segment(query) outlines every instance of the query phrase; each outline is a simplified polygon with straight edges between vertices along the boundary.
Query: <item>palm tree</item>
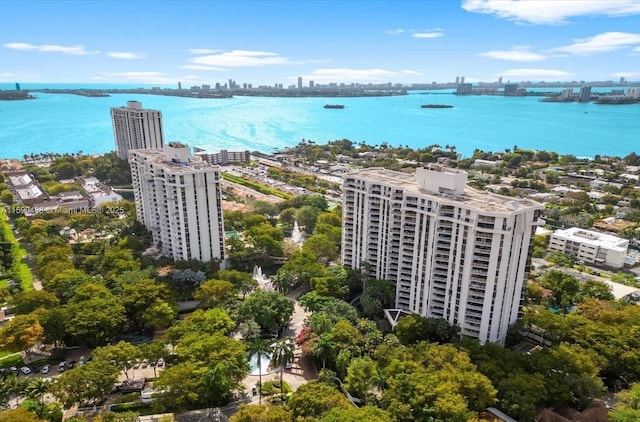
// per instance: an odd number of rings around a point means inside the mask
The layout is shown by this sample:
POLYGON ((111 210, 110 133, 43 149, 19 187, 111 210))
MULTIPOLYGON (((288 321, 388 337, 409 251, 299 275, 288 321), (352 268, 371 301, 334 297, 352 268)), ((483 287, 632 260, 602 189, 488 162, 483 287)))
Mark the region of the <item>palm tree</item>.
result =
POLYGON ((258 368, 259 374, 259 386, 258 390, 259 396, 259 404, 261 404, 262 393, 261 392, 262 384, 261 379, 262 375, 261 364, 262 364, 261 357, 267 354, 270 350, 270 345, 269 340, 266 340, 258 338, 254 338, 249 341, 248 346, 248 350, 251 355, 255 354, 257 357, 258 368))
POLYGON ((43 378, 36 378, 30 382, 26 386, 25 391, 28 398, 38 400, 44 405, 44 395, 48 392, 49 388, 49 382, 44 380, 43 378))
POLYGON ((318 339, 313 346, 311 354, 318 359, 322 360, 323 367, 321 368, 326 369, 326 361, 332 358, 335 352, 336 345, 330 338, 328 334, 322 334, 318 339))
POLYGON ((276 341, 276 342, 272 344, 272 356, 271 358, 272 366, 280 365, 280 382, 281 398, 284 402, 283 373, 285 365, 293 360, 295 347, 294 341, 292 337, 286 337, 276 341))
POLYGON ((386 372, 378 366, 376 366, 376 371, 373 375, 370 381, 370 385, 375 388, 376 388, 382 393, 386 387, 388 378, 386 372))
POLYGON ((254 319, 250 319, 240 324, 238 328, 243 338, 247 340, 252 339, 258 337, 261 331, 260 327, 254 319))
POLYGON ((0 384, 0 409, 4 409, 9 407, 10 389, 8 384, 4 382, 0 384))
POLYGON ((24 393, 26 385, 26 380, 24 380, 15 375, 11 375, 5 379, 6 386, 7 386, 10 393, 13 393, 16 400, 16 408, 19 404, 19 400, 20 396, 24 393))

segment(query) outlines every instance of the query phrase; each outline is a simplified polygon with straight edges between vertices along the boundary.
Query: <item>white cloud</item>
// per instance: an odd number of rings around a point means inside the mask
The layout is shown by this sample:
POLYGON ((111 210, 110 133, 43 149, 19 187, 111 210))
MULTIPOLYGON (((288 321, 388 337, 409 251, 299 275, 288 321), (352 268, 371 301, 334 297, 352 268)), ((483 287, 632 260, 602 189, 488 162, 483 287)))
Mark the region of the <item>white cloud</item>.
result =
POLYGON ((538 24, 568 24, 569 18, 581 16, 620 16, 640 14, 640 0, 609 0, 605 1, 589 0, 557 0, 542 2, 538 0, 463 0, 461 7, 470 12, 488 14, 521 23, 538 24))
POLYGON ((190 62, 199 65, 215 67, 257 67, 271 65, 292 64, 291 60, 276 53, 261 51, 235 50, 201 56, 190 59, 190 62))
POLYGON ((209 49, 203 48, 193 48, 188 50, 189 53, 195 55, 199 55, 212 54, 220 52, 220 50, 209 49))
POLYGON ((413 39, 414 38, 424 38, 428 39, 433 38, 438 38, 444 36, 444 32, 441 30, 432 30, 434 31, 422 32, 417 32, 412 34, 413 39))
POLYGON ((398 35, 403 33, 407 31, 404 29, 391 29, 393 30, 388 30, 384 32, 387 34, 394 35, 398 35))
POLYGON ((408 75, 414 75, 418 76, 423 75, 423 73, 413 70, 403 70, 399 71, 403 74, 408 75))
POLYGON ((228 69, 217 67, 208 66, 202 65, 182 65, 184 66, 180 66, 184 69, 196 70, 213 71, 228 71, 228 69))
POLYGON ((613 77, 618 78, 625 77, 623 78, 630 79, 640 79, 640 71, 635 71, 630 72, 617 72, 612 74, 613 77))
MULTIPOLYGON (((602 53, 640 45, 640 34, 636 33, 610 32, 606 32, 589 38, 573 40, 572 44, 551 49, 550 52, 555 53, 564 53, 572 55, 588 55, 602 53)), ((633 50, 636 51, 639 47, 637 47, 633 50)))
POLYGON ((128 52, 115 51, 111 52, 107 52, 106 54, 107 56, 112 58, 129 60, 134 59, 139 59, 144 58, 148 55, 146 53, 128 52))
POLYGON ((5 72, 5 73, 0 74, 0 77, 9 77, 16 76, 18 75, 9 72, 5 72))
POLYGON ((191 75, 176 77, 167 75, 164 73, 152 71, 132 71, 128 72, 107 72, 96 75, 91 79, 95 80, 125 82, 136 82, 152 84, 170 84, 179 81, 192 81, 196 80, 196 77, 191 75))
POLYGON ((541 61, 547 58, 542 54, 530 51, 525 47, 515 47, 510 50, 494 50, 486 52, 480 53, 478 54, 481 56, 495 59, 513 61, 520 61, 524 62, 541 61))
POLYGON ((524 68, 517 69, 509 69, 495 76, 527 79, 542 80, 554 79, 555 80, 561 80, 570 78, 573 74, 565 71, 553 69, 524 68))
POLYGON ((303 78, 313 80, 317 82, 352 82, 374 82, 387 81, 391 78, 396 76, 410 74, 414 75, 420 73, 410 70, 403 70, 399 72, 382 69, 360 69, 338 68, 323 68, 317 69, 306 75, 303 75, 303 78))
POLYGON ((5 43, 4 47, 15 50, 28 51, 51 52, 57 52, 69 55, 85 55, 96 54, 100 51, 87 51, 84 46, 80 45, 67 46, 57 45, 51 45, 47 44, 43 45, 35 45, 27 43, 5 43))

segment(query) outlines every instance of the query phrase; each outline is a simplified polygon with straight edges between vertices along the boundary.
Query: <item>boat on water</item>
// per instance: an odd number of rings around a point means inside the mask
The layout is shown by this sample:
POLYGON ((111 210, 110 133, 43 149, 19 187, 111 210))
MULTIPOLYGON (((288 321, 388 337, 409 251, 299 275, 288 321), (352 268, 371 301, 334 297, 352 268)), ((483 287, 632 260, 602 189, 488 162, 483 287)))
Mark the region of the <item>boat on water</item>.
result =
POLYGON ((421 108, 451 108, 455 107, 453 105, 439 104, 424 104, 420 106, 422 107, 421 108))
POLYGON ((323 108, 328 109, 344 109, 345 107, 345 105, 339 104, 327 104, 323 106, 325 107, 323 108))

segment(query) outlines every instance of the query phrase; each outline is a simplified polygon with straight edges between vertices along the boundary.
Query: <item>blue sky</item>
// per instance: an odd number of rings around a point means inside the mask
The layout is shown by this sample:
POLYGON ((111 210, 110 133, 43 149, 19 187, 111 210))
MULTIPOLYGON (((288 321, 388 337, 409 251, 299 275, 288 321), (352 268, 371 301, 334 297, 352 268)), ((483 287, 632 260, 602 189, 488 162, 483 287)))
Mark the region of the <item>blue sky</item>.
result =
POLYGON ((336 1, 52 1, 4 1, 0 2, 2 18, 0 29, 0 82, 112 83, 193 84, 225 82, 229 79, 255 85, 294 84, 299 76, 317 83, 385 82, 412 83, 448 82, 462 75, 469 81, 544 81, 640 80, 640 0, 526 0, 336 1))

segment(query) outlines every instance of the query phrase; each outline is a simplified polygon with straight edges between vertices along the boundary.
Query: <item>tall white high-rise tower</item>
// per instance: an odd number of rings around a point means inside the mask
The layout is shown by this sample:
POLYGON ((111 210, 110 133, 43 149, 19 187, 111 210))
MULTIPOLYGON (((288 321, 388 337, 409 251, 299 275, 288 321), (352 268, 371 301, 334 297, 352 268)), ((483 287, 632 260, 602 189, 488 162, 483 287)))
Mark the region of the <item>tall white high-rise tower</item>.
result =
POLYGON ((138 220, 152 232, 154 241, 161 245, 161 253, 176 260, 197 260, 205 262, 224 258, 224 231, 221 190, 220 166, 207 164, 198 156, 191 156, 188 145, 172 142, 162 149, 142 149, 129 151, 129 161, 131 169, 137 216, 138 220))
POLYGON ((143 109, 141 103, 137 101, 128 101, 126 107, 111 107, 111 113, 117 156, 125 161, 128 157, 128 151, 134 149, 162 148, 164 144, 164 138, 161 112, 157 110, 143 109))
POLYGON ((345 175, 343 186, 343 219, 342 260, 344 265, 357 269, 363 261, 370 264, 371 277, 395 281, 396 287, 396 308, 428 317, 441 318, 461 328, 461 334, 490 342, 504 343, 509 326, 515 322, 521 309, 533 238, 539 214, 543 206, 535 202, 482 192, 466 186, 467 173, 461 170, 432 165, 410 174, 376 168, 357 170, 345 175))

